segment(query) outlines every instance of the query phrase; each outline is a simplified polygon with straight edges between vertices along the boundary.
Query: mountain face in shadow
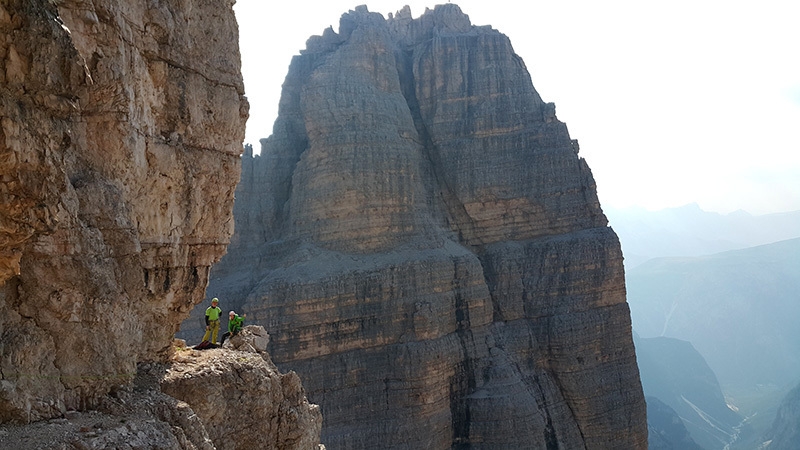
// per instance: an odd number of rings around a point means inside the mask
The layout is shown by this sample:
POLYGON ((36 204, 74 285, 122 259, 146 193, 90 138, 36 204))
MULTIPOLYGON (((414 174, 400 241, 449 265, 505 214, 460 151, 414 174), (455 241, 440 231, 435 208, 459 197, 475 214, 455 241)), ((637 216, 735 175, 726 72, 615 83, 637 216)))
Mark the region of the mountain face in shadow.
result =
POLYGON ((700 256, 757 246, 800 237, 800 211, 761 215, 752 215, 741 210, 727 215, 704 211, 695 203, 683 206, 656 211, 649 211, 642 208, 626 208, 622 209, 604 208, 611 225, 619 236, 625 257, 626 268, 633 268, 650 259, 659 257, 690 256, 700 256))
MULTIPOLYGON (((681 420, 690 435, 692 440, 707 450, 723 449, 727 444, 739 439, 739 427, 743 418, 728 407, 719 384, 714 373, 702 357, 689 342, 664 337, 650 338, 635 337, 635 341, 643 388, 648 399, 648 424, 651 429, 655 428, 668 441, 674 444, 683 440, 681 426, 668 424, 669 414, 654 401, 651 405, 650 398, 656 398, 674 411, 681 420)), ((673 448, 689 448, 681 446, 673 448)))
POLYGON ((648 423, 648 450, 704 450, 692 438, 678 414, 671 408, 657 398, 646 395, 648 423))
POLYGON ((800 384, 793 389, 789 393, 782 401, 770 430, 766 435, 763 450, 793 450, 797 449, 800 442, 800 384))
MULTIPOLYGON (((226 257, 215 268, 207 293, 221 299, 223 308, 246 312, 250 323, 262 324, 271 335, 269 352, 278 366, 299 373, 311 401, 320 404, 324 417, 322 441, 331 448, 365 449, 646 448, 646 412, 634 353, 619 244, 600 207, 592 174, 551 103, 543 102, 508 38, 489 26, 476 27, 456 5, 445 3, 414 20, 408 7, 387 19, 362 6, 341 16, 338 33, 331 29, 311 39, 289 67, 272 136, 262 141, 261 155, 245 152, 234 210, 236 231, 226 257)), ((187 337, 201 335, 202 309, 181 327, 187 337)))

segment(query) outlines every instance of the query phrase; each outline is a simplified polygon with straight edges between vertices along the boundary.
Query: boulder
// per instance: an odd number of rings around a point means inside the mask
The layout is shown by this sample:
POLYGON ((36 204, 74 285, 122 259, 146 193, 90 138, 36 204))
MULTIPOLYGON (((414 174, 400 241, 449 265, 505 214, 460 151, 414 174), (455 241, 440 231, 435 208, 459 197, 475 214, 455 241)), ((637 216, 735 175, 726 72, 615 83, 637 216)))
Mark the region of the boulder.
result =
POLYGON ((320 432, 322 425, 322 415, 319 407, 308 402, 299 377, 295 372, 280 373, 267 354, 254 351, 255 347, 246 342, 251 338, 264 339, 252 332, 253 327, 247 327, 236 338, 246 350, 214 349, 201 351, 187 350, 176 353, 160 382, 160 387, 163 392, 188 404, 200 419, 216 449, 315 450, 320 449, 320 432))
POLYGON ((266 353, 269 342, 269 335, 263 327, 250 325, 245 327, 236 335, 228 339, 223 345, 224 348, 230 348, 238 350, 262 353, 266 353))

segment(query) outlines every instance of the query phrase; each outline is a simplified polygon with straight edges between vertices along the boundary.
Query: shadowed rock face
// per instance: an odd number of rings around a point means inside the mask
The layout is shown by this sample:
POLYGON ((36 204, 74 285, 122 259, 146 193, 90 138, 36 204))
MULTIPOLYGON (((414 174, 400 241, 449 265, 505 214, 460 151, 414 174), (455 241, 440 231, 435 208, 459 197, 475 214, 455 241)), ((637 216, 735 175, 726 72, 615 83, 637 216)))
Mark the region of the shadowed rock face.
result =
POLYGON ((139 360, 159 359, 191 307, 203 298, 211 264, 220 258, 232 233, 233 190, 240 173, 240 149, 247 111, 240 71, 236 24, 231 1, 187 1, 129 2, 103 0, 25 1, 0 1, 0 282, 0 421, 30 421, 60 415, 65 409, 90 407, 111 388, 131 381, 139 360))
MULTIPOLYGON (((634 354, 619 243, 600 208, 592 175, 551 104, 544 103, 532 86, 527 70, 505 36, 489 27, 474 27, 456 5, 442 5, 414 20, 407 8, 387 20, 360 7, 342 16, 338 34, 331 29, 308 40, 307 49, 293 60, 283 88, 279 116, 258 157, 246 152, 235 208, 236 232, 227 256, 214 269, 208 295, 221 297, 223 309, 242 309, 251 321, 265 326, 271 334, 270 352, 279 367, 293 369, 302 377, 310 400, 321 405, 324 420, 322 440, 329 448, 447 449, 452 448, 647 448, 645 405, 634 354)), ((204 306, 182 325, 183 336, 199 339, 204 306)))
POLYGON ((732 443, 746 441, 751 433, 741 415, 730 408, 714 373, 700 354, 689 342, 667 337, 644 338, 634 337, 643 388, 647 397, 648 407, 648 420, 651 430, 656 429, 663 438, 673 442, 675 448, 687 449, 700 448, 708 450, 718 450, 730 447, 732 443), (671 416, 681 417, 681 423, 668 426, 671 416), (682 435, 687 434, 697 445, 691 446, 682 435))

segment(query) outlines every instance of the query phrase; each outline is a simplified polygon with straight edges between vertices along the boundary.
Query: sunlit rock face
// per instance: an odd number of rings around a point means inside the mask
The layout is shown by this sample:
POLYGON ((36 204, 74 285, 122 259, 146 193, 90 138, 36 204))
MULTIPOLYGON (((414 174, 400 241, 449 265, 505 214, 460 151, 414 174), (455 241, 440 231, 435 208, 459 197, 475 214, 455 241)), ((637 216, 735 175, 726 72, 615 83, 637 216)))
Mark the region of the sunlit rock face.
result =
POLYGON ((196 350, 182 349, 173 356, 170 366, 162 378, 160 387, 163 392, 188 404, 204 425, 213 444, 218 450, 254 449, 287 450, 325 450, 320 445, 321 414, 318 406, 309 404, 299 377, 294 372, 280 373, 266 352, 260 351, 259 341, 266 343, 269 337, 262 327, 249 326, 226 343, 229 349, 196 350), (240 350, 233 350, 229 343, 233 343, 240 350))
POLYGON ((298 376, 294 372, 280 373, 263 349, 269 338, 263 327, 248 326, 221 348, 198 350, 188 348, 178 339, 167 362, 141 362, 132 385, 123 387, 104 397, 92 409, 85 411, 66 411, 64 417, 22 425, 6 423, 0 425, 0 447, 5 449, 139 449, 184 450, 224 450, 247 449, 270 450, 324 450, 319 441, 322 420, 319 407, 308 403, 298 376))
MULTIPOLYGON (((457 6, 449 4, 413 19, 408 8, 386 19, 361 7, 342 16, 338 33, 330 29, 308 41, 306 50, 293 59, 284 84, 279 116, 258 157, 246 153, 235 208, 236 232, 227 256, 214 268, 208 295, 222 298, 222 307, 248 312, 248 320, 265 326, 271 335, 270 352, 279 367, 293 369, 301 376, 310 400, 321 405, 324 418, 322 440, 328 447, 358 449, 647 448, 645 406, 633 347, 619 243, 600 208, 592 175, 551 104, 542 101, 507 37, 489 27, 475 27, 457 6)), ((181 326, 184 337, 201 337, 201 308, 181 326)))
POLYGON ((0 421, 28 421, 61 415, 65 409, 88 409, 108 390, 131 381, 139 360, 161 359, 179 324, 204 294, 210 266, 221 257, 232 233, 233 193, 241 170, 240 156, 247 108, 241 76, 237 26, 230 1, 183 1, 132 2, 112 0, 7 1, 0 3, 0 275, 0 421))

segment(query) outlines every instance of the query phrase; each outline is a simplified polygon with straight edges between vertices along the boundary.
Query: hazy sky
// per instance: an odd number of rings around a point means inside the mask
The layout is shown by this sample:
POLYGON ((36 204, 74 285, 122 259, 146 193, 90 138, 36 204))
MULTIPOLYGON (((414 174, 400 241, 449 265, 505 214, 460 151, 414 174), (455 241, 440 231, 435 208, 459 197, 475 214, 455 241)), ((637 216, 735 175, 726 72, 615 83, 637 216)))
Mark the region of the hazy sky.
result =
MULTIPOLYGON (((556 1, 462 0, 456 2, 475 25, 489 25, 510 37, 516 53, 524 59, 535 87, 546 102, 555 102, 558 119, 565 122, 593 171, 602 205, 616 207, 637 206, 658 209, 696 202, 704 209, 724 213, 741 209, 757 214, 800 209, 800 0, 723 1, 697 0, 646 1, 640 0, 560 0, 556 1)), ((258 150, 258 140, 271 134, 281 88, 292 56, 305 48, 305 40, 331 26, 337 32, 340 15, 362 4, 385 17, 409 4, 414 18, 443 1, 340 1, 286 1, 238 0, 235 8, 240 27, 244 82, 251 107, 246 139, 258 150)))

